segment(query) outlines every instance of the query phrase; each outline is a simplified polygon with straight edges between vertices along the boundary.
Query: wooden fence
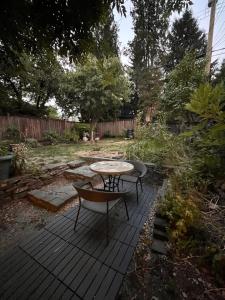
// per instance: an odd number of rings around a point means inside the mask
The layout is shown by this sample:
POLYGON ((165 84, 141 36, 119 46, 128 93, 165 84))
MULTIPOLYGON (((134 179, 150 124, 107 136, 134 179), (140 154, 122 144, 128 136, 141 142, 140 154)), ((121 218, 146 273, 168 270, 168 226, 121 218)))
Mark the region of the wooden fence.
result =
MULTIPOLYGON (((22 133, 24 137, 29 138, 34 138, 38 140, 42 139, 44 133, 48 131, 53 131, 59 133, 57 134, 62 134, 65 130, 74 126, 75 122, 68 121, 56 119, 42 119, 29 117, 9 116, 0 116, 0 137, 2 137, 7 128, 14 127, 18 129, 22 133)), ((135 124, 135 120, 122 120, 118 121, 98 123, 96 129, 100 136, 101 137, 105 135, 114 136, 122 136, 127 129, 134 129, 135 124)))
POLYGON ((134 129, 136 122, 135 120, 116 120, 118 121, 108 122, 102 122, 97 124, 97 128, 96 129, 100 136, 101 137, 105 135, 112 136, 124 136, 128 128, 129 129, 134 129))
POLYGON ((34 138, 38 140, 42 138, 44 133, 48 131, 54 131, 60 134, 61 134, 66 130, 64 129, 71 128, 74 124, 74 122, 64 121, 65 120, 51 119, 43 119, 27 117, 9 116, 0 116, 0 136, 1 138, 7 128, 14 127, 18 129, 26 138, 34 138))

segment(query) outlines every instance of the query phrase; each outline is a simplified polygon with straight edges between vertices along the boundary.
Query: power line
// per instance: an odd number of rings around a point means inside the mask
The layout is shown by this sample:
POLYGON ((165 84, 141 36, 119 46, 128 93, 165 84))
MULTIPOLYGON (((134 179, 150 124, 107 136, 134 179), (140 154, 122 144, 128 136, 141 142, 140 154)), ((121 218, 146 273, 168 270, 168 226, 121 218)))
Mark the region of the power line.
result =
POLYGON ((217 50, 212 50, 212 52, 217 52, 218 51, 225 50, 225 46, 224 48, 216 49, 217 50))
POLYGON ((225 55, 225 52, 221 53, 212 55, 212 57, 223 55, 225 55))

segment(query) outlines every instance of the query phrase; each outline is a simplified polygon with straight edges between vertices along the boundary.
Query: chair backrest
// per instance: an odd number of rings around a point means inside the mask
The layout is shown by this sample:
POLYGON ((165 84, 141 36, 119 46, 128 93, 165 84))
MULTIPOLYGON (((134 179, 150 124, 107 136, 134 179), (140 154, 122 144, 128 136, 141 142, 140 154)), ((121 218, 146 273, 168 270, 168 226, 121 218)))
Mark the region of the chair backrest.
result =
POLYGON ((143 177, 145 176, 147 172, 147 168, 145 164, 143 162, 139 161, 126 160, 126 162, 128 162, 132 164, 133 164, 135 170, 139 172, 139 174, 140 172, 139 177, 143 177))
POLYGON ((126 192, 111 192, 95 190, 91 190, 83 188, 80 187, 75 184, 73 184, 74 188, 77 190, 79 197, 80 197, 86 200, 96 202, 107 202, 117 200, 117 199, 125 196, 126 192))

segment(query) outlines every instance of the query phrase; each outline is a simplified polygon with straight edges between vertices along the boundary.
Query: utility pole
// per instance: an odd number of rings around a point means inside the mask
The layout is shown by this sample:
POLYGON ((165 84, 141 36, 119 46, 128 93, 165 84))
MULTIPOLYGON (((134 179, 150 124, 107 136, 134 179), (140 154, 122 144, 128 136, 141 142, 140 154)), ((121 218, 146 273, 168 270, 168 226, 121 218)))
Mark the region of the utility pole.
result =
POLYGON ((212 55, 212 48, 213 40, 214 26, 215 20, 216 4, 217 0, 208 0, 208 7, 211 7, 210 20, 208 36, 208 40, 206 56, 206 66, 205 70, 206 76, 209 76, 210 72, 211 61, 212 55))

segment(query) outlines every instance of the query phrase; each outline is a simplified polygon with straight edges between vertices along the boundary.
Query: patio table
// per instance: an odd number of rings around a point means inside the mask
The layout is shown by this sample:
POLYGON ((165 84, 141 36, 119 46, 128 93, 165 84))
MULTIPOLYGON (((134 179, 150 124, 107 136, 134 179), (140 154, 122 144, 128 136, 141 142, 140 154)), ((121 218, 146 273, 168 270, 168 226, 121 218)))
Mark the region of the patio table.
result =
POLYGON ((119 184, 120 176, 127 173, 131 172, 134 168, 135 167, 131 164, 126 162, 120 161, 100 161, 102 162, 97 162, 92 164, 89 166, 92 171, 100 175, 103 181, 105 190, 108 188, 109 191, 114 191, 116 187, 117 188, 119 192, 119 184), (108 177, 108 181, 105 181, 103 176, 105 175, 109 176, 108 177))

